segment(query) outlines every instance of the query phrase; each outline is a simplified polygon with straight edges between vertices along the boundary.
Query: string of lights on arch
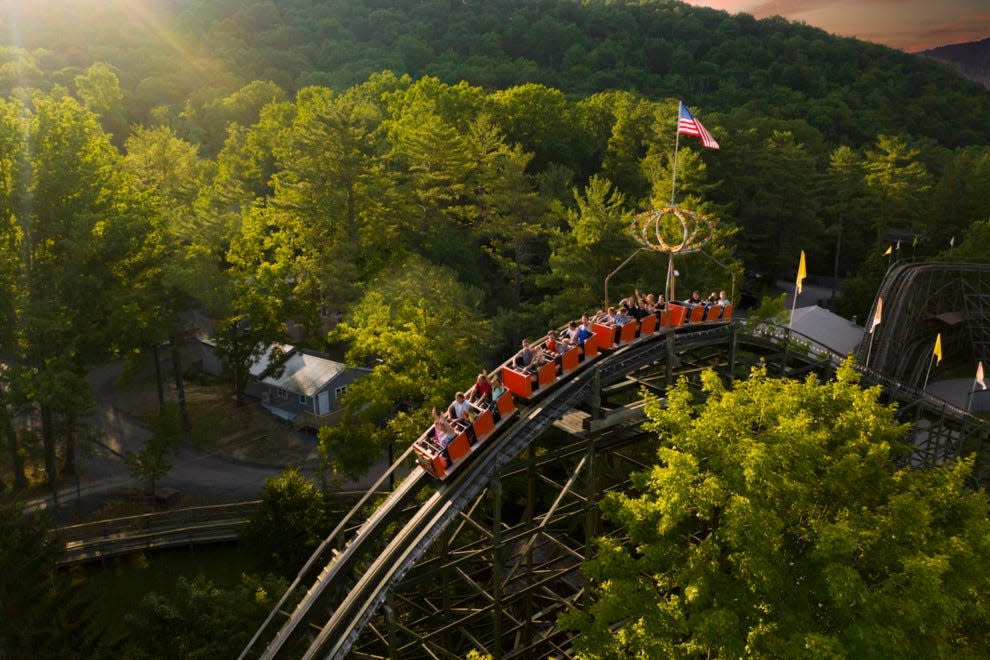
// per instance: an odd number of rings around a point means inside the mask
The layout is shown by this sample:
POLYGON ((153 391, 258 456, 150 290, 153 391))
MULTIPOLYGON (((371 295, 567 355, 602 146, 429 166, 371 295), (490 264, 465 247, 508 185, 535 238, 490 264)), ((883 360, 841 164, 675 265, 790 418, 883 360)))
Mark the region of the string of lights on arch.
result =
POLYGON ((673 206, 642 212, 633 217, 631 223, 631 234, 638 244, 644 248, 667 254, 689 254, 699 250, 714 237, 714 225, 709 219, 699 213, 683 208, 673 206), (676 227, 675 223, 679 225, 680 233, 679 242, 670 235, 677 233, 677 229, 670 231, 671 225, 676 227))

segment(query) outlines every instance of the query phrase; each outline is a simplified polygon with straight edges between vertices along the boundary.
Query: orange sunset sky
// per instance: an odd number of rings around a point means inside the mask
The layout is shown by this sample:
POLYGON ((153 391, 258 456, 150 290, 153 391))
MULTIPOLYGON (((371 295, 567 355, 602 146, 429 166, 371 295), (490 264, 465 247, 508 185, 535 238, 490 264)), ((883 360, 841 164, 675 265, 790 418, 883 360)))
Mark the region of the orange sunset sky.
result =
POLYGON ((990 36, 990 0, 685 0, 690 4, 724 10, 733 13, 745 12, 760 18, 776 15, 795 21, 799 21, 837 35, 854 37, 912 52, 949 44, 980 40, 990 36))

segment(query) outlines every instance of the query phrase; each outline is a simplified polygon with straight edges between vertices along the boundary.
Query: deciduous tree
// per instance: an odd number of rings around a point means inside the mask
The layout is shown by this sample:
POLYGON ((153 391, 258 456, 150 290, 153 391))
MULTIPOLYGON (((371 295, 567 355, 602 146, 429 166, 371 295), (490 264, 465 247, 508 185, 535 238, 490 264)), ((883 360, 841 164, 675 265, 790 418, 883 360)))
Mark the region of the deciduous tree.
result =
POLYGON ((132 645, 127 649, 135 658, 150 659, 167 657, 184 660, 235 657, 240 653, 276 601, 287 587, 286 580, 271 576, 256 576, 244 574, 237 585, 226 589, 201 574, 191 579, 184 576, 178 578, 174 592, 155 591, 146 596, 138 610, 127 617, 132 630, 132 645))
POLYGON ((324 495, 313 482, 304 477, 296 468, 289 468, 277 477, 266 478, 260 507, 251 517, 242 533, 245 543, 268 565, 289 576, 295 575, 329 531, 324 495))
POLYGON ((448 269, 429 264, 416 257, 412 257, 384 273, 370 285, 364 296, 334 332, 333 337, 349 344, 347 359, 352 365, 372 364, 371 372, 350 385, 344 398, 344 415, 341 423, 320 430, 320 442, 338 472, 358 477, 391 445, 406 448, 429 424, 429 411, 432 406, 446 408, 456 390, 468 387, 480 371, 482 357, 491 343, 491 325, 478 313, 479 291, 461 286, 448 269))
POLYGON ((56 422, 66 422, 65 470, 74 471, 74 427, 91 398, 85 376, 87 367, 129 348, 135 301, 131 287, 145 265, 139 260, 149 229, 149 211, 122 170, 119 156, 94 116, 70 97, 38 95, 19 108, 25 148, 18 163, 18 187, 14 212, 18 228, 18 341, 20 356, 15 362, 15 383, 24 397, 39 406, 47 476, 53 489, 56 481, 56 422))
POLYGON ((983 558, 990 552, 990 523, 985 495, 966 486, 971 459, 925 470, 898 468, 893 460, 906 454, 905 427, 895 421, 893 409, 879 403, 880 388, 861 389, 851 362, 844 364, 833 381, 771 379, 760 369, 728 390, 713 372, 702 374, 704 397, 697 397, 683 382, 670 392, 665 410, 656 399, 647 404, 648 428, 659 435, 658 465, 636 475, 634 492, 608 495, 603 505, 607 517, 626 536, 601 539, 598 556, 586 566, 595 597, 587 611, 569 615, 568 622, 583 632, 578 642, 581 657, 980 657, 990 652, 990 573, 983 558))

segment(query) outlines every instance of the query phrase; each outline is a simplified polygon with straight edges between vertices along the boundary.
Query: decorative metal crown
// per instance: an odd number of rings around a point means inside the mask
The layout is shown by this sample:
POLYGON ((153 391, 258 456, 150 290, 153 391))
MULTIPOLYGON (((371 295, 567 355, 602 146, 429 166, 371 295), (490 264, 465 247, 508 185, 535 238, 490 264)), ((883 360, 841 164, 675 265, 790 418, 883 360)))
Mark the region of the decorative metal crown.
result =
POLYGON ((714 224, 704 216, 691 210, 675 207, 666 207, 643 212, 633 217, 631 225, 632 237, 644 248, 670 254, 688 254, 699 250, 714 237, 714 224))

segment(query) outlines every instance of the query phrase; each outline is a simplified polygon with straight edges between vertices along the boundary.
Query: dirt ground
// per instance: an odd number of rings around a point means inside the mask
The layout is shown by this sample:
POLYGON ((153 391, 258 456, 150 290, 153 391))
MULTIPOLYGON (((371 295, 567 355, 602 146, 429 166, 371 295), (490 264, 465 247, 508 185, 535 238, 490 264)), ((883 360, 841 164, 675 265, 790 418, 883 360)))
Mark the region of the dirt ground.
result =
MULTIPOLYGON (((256 399, 244 396, 244 406, 238 407, 232 385, 215 379, 187 378, 184 382, 185 398, 193 428, 190 441, 194 447, 237 461, 271 464, 298 464, 315 457, 312 453, 315 435, 298 432, 288 423, 267 412, 256 399)), ((114 363, 92 372, 91 378, 98 414, 111 411, 145 427, 148 419, 160 408, 153 373, 147 368, 137 376, 127 373, 121 363, 114 363)), ((127 429, 104 426, 104 439, 133 450, 127 437, 127 429)), ((164 384, 166 405, 174 409, 177 405, 174 381, 168 379, 164 384)))
POLYGON ((263 408, 258 401, 246 396, 243 407, 236 406, 236 398, 229 385, 208 385, 192 384, 186 388, 186 397, 193 423, 193 442, 201 448, 210 449, 233 461, 277 465, 299 465, 318 458, 315 452, 316 435, 311 431, 296 431, 291 424, 274 416, 263 408))

